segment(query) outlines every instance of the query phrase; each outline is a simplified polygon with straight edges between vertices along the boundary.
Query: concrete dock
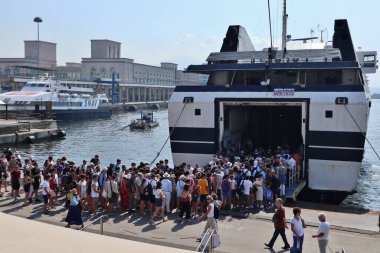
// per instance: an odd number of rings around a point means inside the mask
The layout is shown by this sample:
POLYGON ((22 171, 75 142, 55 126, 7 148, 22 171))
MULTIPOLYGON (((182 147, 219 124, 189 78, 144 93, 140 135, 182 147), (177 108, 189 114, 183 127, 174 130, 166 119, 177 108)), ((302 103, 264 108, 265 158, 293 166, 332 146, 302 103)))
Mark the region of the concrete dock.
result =
POLYGON ((33 136, 32 139, 39 140, 51 137, 51 136, 56 134, 59 130, 56 121, 52 120, 6 120, 0 119, 0 144, 12 144, 23 143, 33 136))
MULTIPOLYGON (((328 207, 315 204, 312 209, 302 207, 302 217, 309 226, 305 230, 304 252, 311 253, 319 252, 317 240, 310 237, 316 233, 318 224, 317 215, 320 211, 324 211, 331 226, 329 246, 334 253, 344 247, 347 253, 377 252, 380 247, 380 235, 377 225, 378 215, 362 211, 356 211, 335 206, 335 211, 328 207)), ((115 211, 104 224, 104 234, 110 236, 167 247, 194 251, 198 245, 195 240, 201 233, 205 224, 204 220, 196 220, 185 223, 176 223, 177 214, 170 214, 167 222, 159 223, 155 226, 149 225, 149 217, 136 214, 130 214, 120 211, 115 211)), ((222 244, 215 252, 251 252, 286 252, 280 249, 284 245, 279 237, 272 250, 265 248, 264 243, 269 241, 274 231, 273 224, 270 220, 273 212, 256 212, 251 210, 250 212, 223 214, 218 223, 222 244)), ((62 227, 65 225, 64 219, 68 211, 62 206, 64 201, 60 200, 58 206, 47 215, 42 215, 42 205, 34 203, 23 208, 21 200, 14 204, 9 196, 4 195, 0 200, 0 211, 4 213, 9 214, 27 219, 55 225, 62 227)), ((18 223, 11 229, 2 229, 2 233, 14 231, 18 236, 22 229, 22 223, 18 223), (20 227, 20 231, 13 230, 20 227)), ((85 231, 99 234, 100 225, 98 221, 89 227, 85 231)), ((83 218, 86 225, 101 215, 93 216, 84 211, 83 218)), ((291 207, 286 207, 286 219, 292 219, 291 207)), ((289 242, 292 243, 291 231, 287 229, 286 233, 289 242)), ((72 226, 70 232, 79 227, 72 226)), ((92 252, 102 252, 96 250, 92 252)), ((79 239, 81 235, 77 234, 79 239)))

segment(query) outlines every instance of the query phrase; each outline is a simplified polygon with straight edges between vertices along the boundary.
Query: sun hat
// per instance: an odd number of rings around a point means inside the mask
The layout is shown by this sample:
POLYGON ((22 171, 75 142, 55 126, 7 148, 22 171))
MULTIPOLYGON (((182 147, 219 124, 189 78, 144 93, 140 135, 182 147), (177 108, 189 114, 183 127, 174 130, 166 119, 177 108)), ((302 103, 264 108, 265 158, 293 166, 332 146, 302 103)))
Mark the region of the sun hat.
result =
POLYGON ((169 178, 171 176, 167 173, 168 172, 164 173, 163 177, 165 178, 169 178))

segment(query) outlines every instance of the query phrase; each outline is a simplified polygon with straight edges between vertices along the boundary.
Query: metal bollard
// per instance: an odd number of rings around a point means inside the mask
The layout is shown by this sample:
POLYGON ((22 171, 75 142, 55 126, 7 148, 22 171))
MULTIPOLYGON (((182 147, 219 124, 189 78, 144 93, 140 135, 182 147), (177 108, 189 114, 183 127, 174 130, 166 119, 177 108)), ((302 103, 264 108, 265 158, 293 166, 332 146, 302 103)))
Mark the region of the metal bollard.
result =
POLYGON ((101 217, 100 222, 100 234, 103 235, 103 217, 101 217))

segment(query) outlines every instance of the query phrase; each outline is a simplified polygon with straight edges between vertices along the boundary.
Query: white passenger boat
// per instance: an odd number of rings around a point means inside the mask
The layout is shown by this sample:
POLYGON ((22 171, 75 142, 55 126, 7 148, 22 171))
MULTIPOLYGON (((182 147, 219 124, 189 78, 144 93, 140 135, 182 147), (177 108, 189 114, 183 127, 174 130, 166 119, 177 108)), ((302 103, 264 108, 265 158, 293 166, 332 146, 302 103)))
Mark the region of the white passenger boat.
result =
MULTIPOLYGON (((298 150, 304 158, 306 185, 305 190, 311 200, 339 203, 349 194, 355 192, 364 151, 365 138, 371 103, 366 74, 375 73, 377 68, 377 51, 355 52, 347 20, 341 19, 335 21, 332 45, 328 43, 291 43, 285 31, 281 49, 269 48, 256 52, 243 26, 230 26, 224 39, 220 52, 211 53, 207 59, 207 64, 189 66, 186 72, 208 74, 209 78, 207 86, 176 86, 169 102, 169 125, 171 133, 171 146, 174 164, 178 165, 184 162, 197 163, 204 165, 211 161, 213 154, 225 152, 232 146, 244 147, 249 141, 256 147, 274 148, 286 144, 294 151, 298 150)), ((287 14, 284 10, 284 25, 285 29, 287 14)))
POLYGON ((20 91, 13 91, 0 94, 0 100, 6 103, 7 107, 1 105, 0 110, 3 111, 7 110, 8 115, 20 113, 20 114, 41 115, 47 117, 52 117, 56 119, 84 119, 98 117, 110 117, 112 114, 112 107, 106 95, 104 94, 95 94, 93 89, 89 88, 83 88, 66 86, 62 85, 56 80, 49 76, 45 76, 38 80, 27 82, 20 91))

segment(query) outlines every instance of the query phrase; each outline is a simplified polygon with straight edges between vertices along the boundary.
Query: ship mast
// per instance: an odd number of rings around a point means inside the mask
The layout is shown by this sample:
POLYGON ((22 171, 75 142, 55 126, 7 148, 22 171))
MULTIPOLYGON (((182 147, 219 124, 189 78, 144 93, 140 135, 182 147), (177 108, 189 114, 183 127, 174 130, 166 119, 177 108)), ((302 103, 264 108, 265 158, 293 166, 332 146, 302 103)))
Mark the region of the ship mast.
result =
POLYGON ((288 16, 286 12, 286 0, 284 0, 283 5, 283 9, 282 26, 282 49, 285 56, 286 51, 287 33, 287 20, 288 16))

